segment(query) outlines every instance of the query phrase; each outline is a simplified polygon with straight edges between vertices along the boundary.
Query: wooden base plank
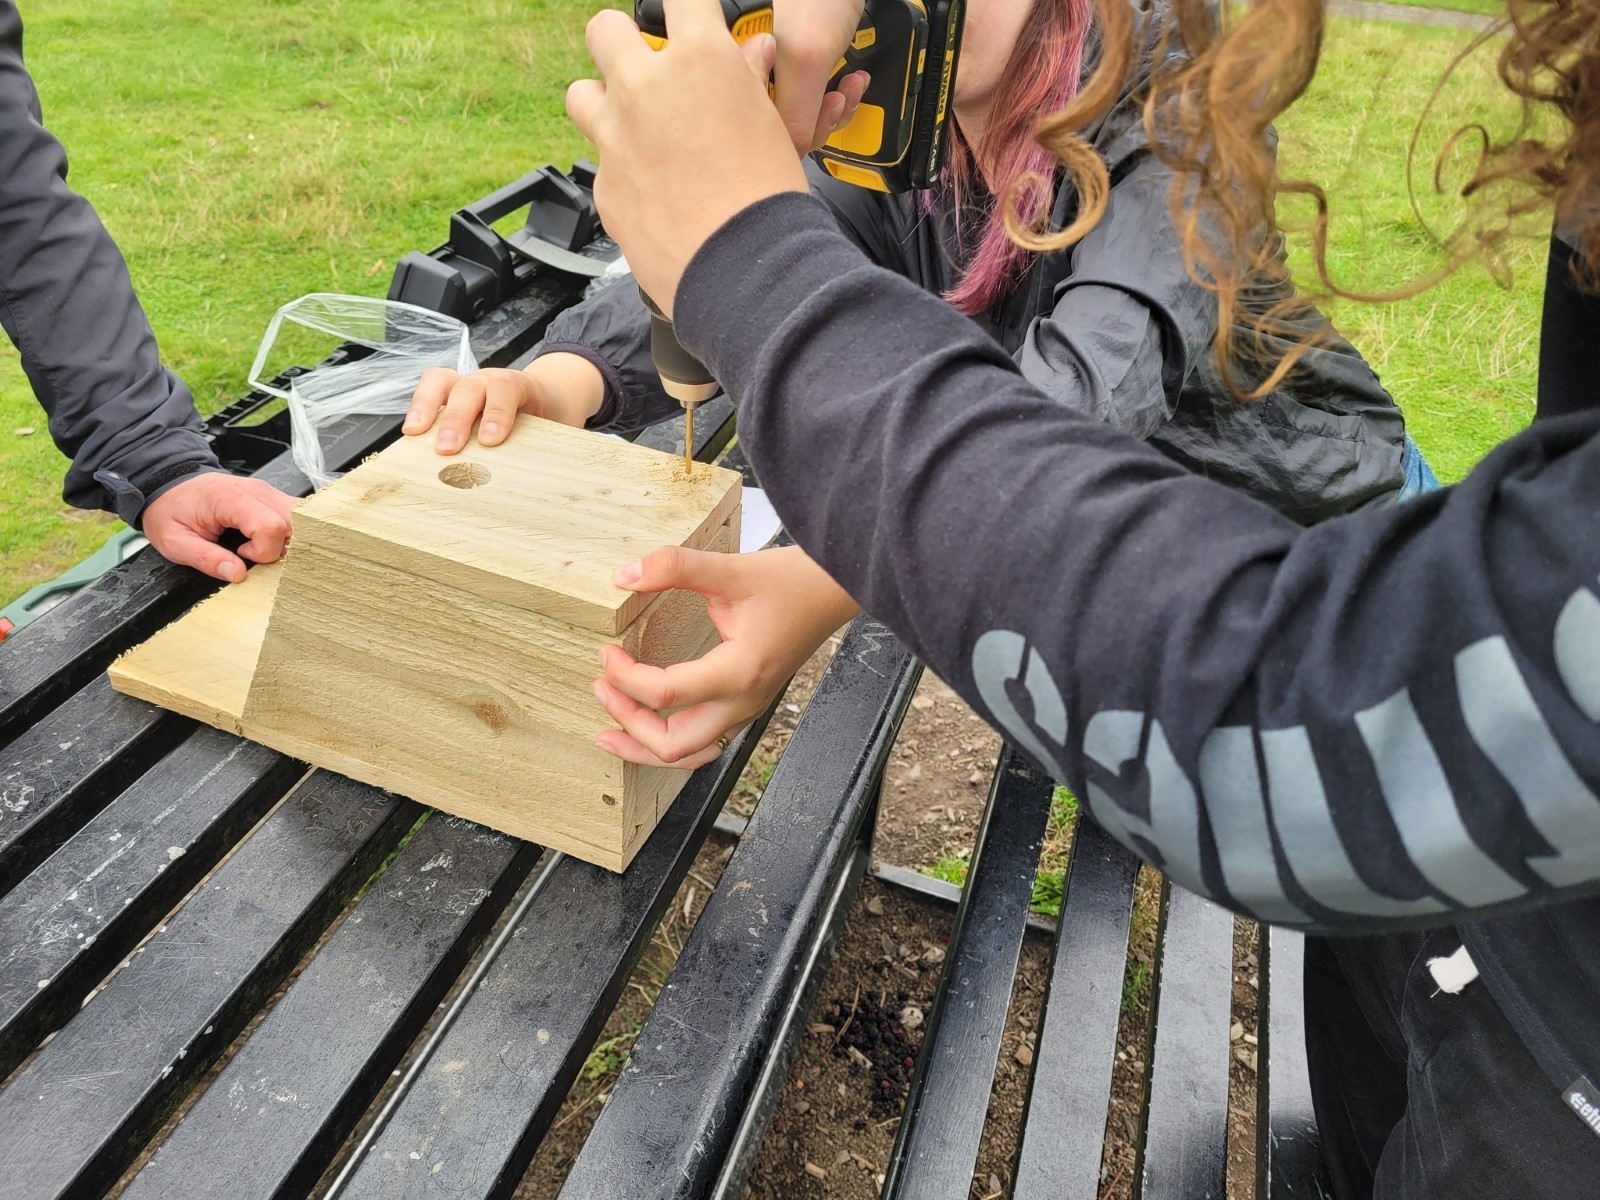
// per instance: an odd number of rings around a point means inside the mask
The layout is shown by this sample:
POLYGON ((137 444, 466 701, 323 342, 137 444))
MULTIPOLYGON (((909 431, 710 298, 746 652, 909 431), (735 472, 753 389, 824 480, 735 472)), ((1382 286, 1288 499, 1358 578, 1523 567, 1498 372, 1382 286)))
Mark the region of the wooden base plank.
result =
POLYGON ((316 939, 329 922, 422 814, 415 805, 332 775, 318 773, 294 791, 195 896, 108 981, 104 989, 16 1074, 0 1094, 0 1200, 51 1200, 56 1197, 99 1195, 117 1179, 146 1140, 316 939))
POLYGON ((283 560, 251 568, 244 581, 221 589, 145 642, 118 658, 108 670, 108 677, 118 691, 237 735, 243 735, 242 716, 284 567, 283 560))
POLYGON ((249 1200, 308 1195, 345 1137, 368 1106, 537 859, 541 849, 443 814, 433 814, 366 895, 122 1193, 124 1200, 249 1200))
POLYGON ((85 995, 289 788, 305 768, 267 749, 209 729, 201 729, 127 789, 0 902, 0 1079, 18 1064, 42 1038, 76 1014, 85 995))
MULTIPOLYGON (((356 612, 338 630, 345 642, 371 640, 370 671, 346 675, 339 685, 319 676, 329 658, 326 642, 298 638, 293 657, 305 670, 286 671, 263 683, 247 713, 256 663, 284 567, 279 562, 253 569, 246 581, 217 594, 112 665, 108 673, 116 689, 262 743, 296 758, 621 871, 688 777, 680 770, 633 768, 592 745, 594 735, 611 724, 587 690, 598 669, 598 636, 579 653, 549 654, 550 646, 571 642, 577 632, 527 613, 512 630, 485 619, 482 639, 467 638, 460 654, 448 654, 440 643, 440 613, 453 610, 455 595, 397 575, 392 586, 413 588, 415 609, 406 622, 375 630, 356 612), (528 695, 500 695, 493 687, 459 690, 461 678, 484 679, 489 662, 462 662, 473 646, 500 664, 520 654, 527 659, 526 684, 541 694, 563 685, 572 699, 568 736, 519 719, 528 695), (600 782, 592 798, 595 827, 587 838, 573 830, 570 791, 575 755, 583 758, 583 773, 600 782), (341 688, 325 719, 311 724, 303 718, 306 687, 341 688), (463 748, 484 736, 490 726, 497 753, 487 757, 464 756, 463 748), (457 703, 441 708, 439 694, 453 686, 457 703), (545 808, 559 804, 563 823, 546 820, 545 808), (379 653, 385 643, 397 643, 392 653, 379 653), (414 651, 398 647, 413 638, 414 651)), ((623 642, 644 661, 678 661, 705 651, 715 639, 698 596, 671 592, 645 613, 623 642)), ((339 603, 341 595, 312 586, 290 593, 288 603, 320 608, 339 603)), ((719 543, 737 535, 726 525, 719 543)))
MULTIPOLYGON (((618 871, 625 867, 683 786, 684 771, 628 765, 594 746, 594 736, 612 724, 590 694, 601 644, 616 641, 641 661, 662 665, 700 655, 718 640, 699 595, 681 590, 656 596, 620 638, 610 638, 380 564, 357 561, 314 544, 297 546, 288 561, 260 566, 115 662, 107 673, 116 689, 277 749, 282 753, 618 871), (262 657, 267 637, 275 638, 270 660, 262 657)), ((736 551, 739 514, 735 508, 703 542, 707 550, 736 551)))

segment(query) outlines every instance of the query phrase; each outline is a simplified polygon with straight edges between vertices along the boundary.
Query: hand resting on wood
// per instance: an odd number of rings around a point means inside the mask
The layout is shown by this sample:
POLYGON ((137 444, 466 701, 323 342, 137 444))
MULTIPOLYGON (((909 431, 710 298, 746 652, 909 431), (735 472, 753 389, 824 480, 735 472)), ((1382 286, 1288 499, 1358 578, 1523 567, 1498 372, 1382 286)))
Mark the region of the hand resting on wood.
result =
POLYGON ((679 588, 699 592, 723 641, 700 658, 661 669, 636 662, 621 646, 602 647, 603 678, 594 682, 595 695, 621 728, 600 733, 595 744, 629 762, 693 769, 719 756, 719 739, 741 728, 763 711, 798 669, 827 638, 861 611, 845 592, 799 547, 785 547, 735 555, 666 547, 619 571, 617 585, 641 593, 679 588))
POLYGON ((580 355, 557 352, 540 356, 523 369, 493 368, 480 370, 463 377, 448 368, 433 368, 423 373, 401 430, 410 437, 425 434, 437 424, 435 447, 440 454, 456 454, 470 439, 476 424, 479 443, 487 447, 501 444, 509 435, 520 412, 581 428, 602 407, 605 383, 597 367, 580 355))

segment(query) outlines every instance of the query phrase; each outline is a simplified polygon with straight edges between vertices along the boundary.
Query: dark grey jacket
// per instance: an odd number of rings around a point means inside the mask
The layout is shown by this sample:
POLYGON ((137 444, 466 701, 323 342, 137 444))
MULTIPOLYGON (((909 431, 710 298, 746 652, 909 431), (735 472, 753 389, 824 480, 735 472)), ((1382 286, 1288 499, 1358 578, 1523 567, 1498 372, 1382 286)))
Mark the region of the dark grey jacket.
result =
POLYGON ((124 260, 89 203, 67 187, 67 161, 60 143, 42 126, 38 95, 23 63, 23 26, 15 3, 0 0, 0 324, 19 350, 25 372, 48 417, 52 439, 72 461, 62 493, 68 502, 82 508, 106 508, 135 524, 148 500, 197 471, 222 469, 205 438, 191 395, 180 379, 161 365, 154 335, 134 293, 124 260))
MULTIPOLYGON (((1089 137, 1110 168, 1113 184, 1105 217, 1077 247, 1040 257, 1010 298, 976 320, 1014 358, 1026 378, 1063 406, 1141 438, 1190 470, 1240 489, 1303 524, 1397 497, 1402 481, 1404 425, 1399 411, 1360 355, 1342 339, 1312 355, 1279 389, 1255 404, 1242 404, 1227 393, 1210 352, 1218 321, 1215 299, 1188 276, 1167 203, 1172 174, 1150 151, 1140 116, 1148 63, 1089 137)), ((646 315, 633 287, 612 287, 552 322, 544 349, 578 352, 595 362, 607 379, 607 403, 594 425, 623 429, 654 423, 680 410, 664 393, 649 361, 646 315)), ((888 196, 841 184, 810 164, 813 193, 827 206, 845 234, 875 262, 938 294, 955 283, 963 257, 948 206, 927 217, 917 196, 888 196)), ((1076 194, 1063 187, 1054 215, 1059 227, 1071 219, 1076 194)), ((1276 288, 1259 287, 1252 299, 1264 306, 1289 293, 1286 280, 1276 288)), ((1321 320, 1308 305, 1303 322, 1321 320)))

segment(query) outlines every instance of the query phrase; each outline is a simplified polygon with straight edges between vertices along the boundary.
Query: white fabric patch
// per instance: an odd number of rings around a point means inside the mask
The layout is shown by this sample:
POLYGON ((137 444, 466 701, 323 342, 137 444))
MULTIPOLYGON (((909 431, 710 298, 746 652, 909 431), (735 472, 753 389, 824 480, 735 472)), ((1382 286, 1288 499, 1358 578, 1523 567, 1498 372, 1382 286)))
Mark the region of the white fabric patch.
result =
POLYGON ((1452 994, 1458 994, 1469 984, 1478 978, 1478 970, 1464 945, 1449 957, 1436 957, 1428 960, 1428 968, 1440 990, 1452 994))
POLYGON ((762 489, 746 486, 742 492, 741 535, 740 552, 749 553, 767 546, 778 533, 781 523, 775 511, 762 489))

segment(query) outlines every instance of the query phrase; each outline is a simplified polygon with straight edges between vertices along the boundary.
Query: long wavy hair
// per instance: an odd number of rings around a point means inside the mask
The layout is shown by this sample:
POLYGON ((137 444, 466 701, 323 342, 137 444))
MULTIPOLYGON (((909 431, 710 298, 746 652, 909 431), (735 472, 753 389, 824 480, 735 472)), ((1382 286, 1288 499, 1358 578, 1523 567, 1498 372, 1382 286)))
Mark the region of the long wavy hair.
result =
MULTIPOLYGON (((1494 37, 1505 36, 1498 60, 1498 76, 1520 103, 1520 118, 1508 135, 1495 137, 1481 124, 1466 125, 1447 140, 1436 161, 1433 186, 1443 192, 1445 159, 1465 146, 1477 151, 1465 182, 1452 188, 1466 202, 1468 215, 1454 232, 1439 239, 1447 252, 1444 266, 1389 292, 1376 294, 1344 287, 1331 277, 1327 261, 1328 200, 1316 183, 1280 177, 1268 127, 1307 90, 1319 63, 1327 0, 1253 0, 1249 4, 1172 0, 1160 38, 1181 38, 1184 53, 1160 61, 1144 99, 1144 121, 1154 152, 1176 172, 1170 203, 1190 274, 1219 299, 1217 355, 1229 385, 1240 398, 1256 398, 1277 386, 1319 336, 1284 343, 1281 317, 1304 308, 1304 299, 1289 298, 1262 308, 1245 302, 1255 281, 1272 272, 1280 243, 1277 201, 1282 196, 1299 197, 1313 208, 1309 247, 1317 283, 1326 294, 1359 300, 1388 300, 1419 293, 1472 258, 1497 255, 1527 215, 1547 206, 1579 247, 1578 283, 1592 291, 1600 284, 1600 0, 1507 0, 1508 14, 1463 51, 1456 64, 1494 37)), ((1131 62, 1134 18, 1128 0, 1095 0, 1104 48, 1097 69, 1076 97, 1036 125, 1037 142, 1063 164, 1083 198, 1076 221, 1066 230, 1049 232, 1027 187, 1012 186, 999 206, 1009 237, 1026 252, 1049 252, 1076 243, 1101 217, 1109 184, 1105 165, 1080 135, 1116 99, 1131 62)))
POLYGON ((931 192, 924 202, 929 213, 939 202, 953 209, 959 243, 977 242, 957 281, 943 297, 963 313, 980 314, 1013 292, 1033 256, 1010 237, 999 204, 974 204, 974 197, 984 195, 982 179, 993 181, 993 195, 1009 198, 1019 220, 1031 225, 1047 222, 1054 199, 1055 152, 1036 138, 1037 114, 1062 109, 1078 92, 1093 0, 1036 0, 1011 52, 991 106, 991 115, 980 144, 972 145, 960 135, 959 119, 952 124, 949 150, 937 202, 931 192), (981 230, 969 229, 975 219, 981 223, 981 230))

